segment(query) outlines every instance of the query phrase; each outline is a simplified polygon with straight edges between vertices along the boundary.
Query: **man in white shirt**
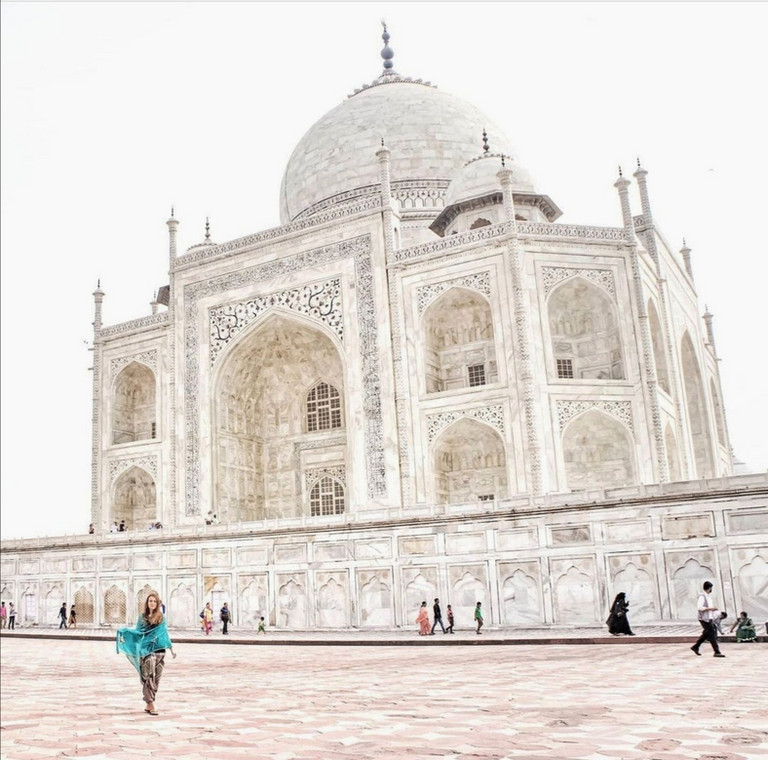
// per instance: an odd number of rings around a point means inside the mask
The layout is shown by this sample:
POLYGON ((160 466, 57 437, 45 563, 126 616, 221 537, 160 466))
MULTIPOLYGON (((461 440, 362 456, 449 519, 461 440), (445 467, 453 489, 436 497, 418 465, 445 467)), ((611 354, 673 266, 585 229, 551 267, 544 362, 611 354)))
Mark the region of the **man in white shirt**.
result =
POLYGON ((699 648, 704 641, 709 641, 713 648, 714 652, 714 657, 726 657, 720 651, 717 636, 717 629, 714 622, 715 618, 720 616, 720 612, 714 604, 712 600, 711 593, 713 586, 712 582, 706 581, 703 585, 703 591, 699 594, 697 602, 698 614, 698 618, 703 630, 701 635, 691 649, 696 655, 701 655, 699 648))

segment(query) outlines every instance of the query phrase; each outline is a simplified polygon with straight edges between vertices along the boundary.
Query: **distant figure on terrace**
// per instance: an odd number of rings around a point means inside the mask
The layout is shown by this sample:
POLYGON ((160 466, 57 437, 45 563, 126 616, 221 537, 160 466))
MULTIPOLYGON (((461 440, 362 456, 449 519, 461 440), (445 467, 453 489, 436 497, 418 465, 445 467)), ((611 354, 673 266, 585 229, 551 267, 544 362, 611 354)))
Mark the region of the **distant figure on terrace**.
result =
POLYGON ((746 611, 742 611, 734 623, 730 630, 731 633, 736 627, 736 638, 738 643, 751 642, 756 642, 756 631, 754 626, 746 611))
POLYGON ((427 607, 427 602, 423 601, 420 607, 416 620, 416 622, 419 626, 419 635, 430 635, 429 617, 427 607))
POLYGON ((628 620, 628 614, 629 603, 624 592, 620 592, 616 596, 610 610, 609 616, 607 620, 609 631, 612 635, 619 635, 623 634, 632 636, 635 635, 631 630, 628 620))
POLYGON ((63 602, 59 611, 60 622, 59 629, 63 628, 67 629, 67 607, 66 602, 63 602))
POLYGON ((76 613, 75 605, 73 604, 70 609, 69 619, 69 623, 68 627, 77 628, 76 613))

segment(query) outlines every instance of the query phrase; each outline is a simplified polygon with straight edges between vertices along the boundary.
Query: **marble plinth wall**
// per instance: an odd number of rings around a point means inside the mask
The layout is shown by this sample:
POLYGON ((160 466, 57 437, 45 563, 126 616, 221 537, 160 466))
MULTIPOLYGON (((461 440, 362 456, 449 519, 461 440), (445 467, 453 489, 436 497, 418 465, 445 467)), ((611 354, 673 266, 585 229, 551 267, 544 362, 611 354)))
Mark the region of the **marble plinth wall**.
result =
POLYGON ((0 598, 18 605, 21 625, 56 625, 60 603, 77 604, 79 625, 118 625, 135 620, 138 606, 150 589, 158 590, 166 604, 170 627, 195 627, 201 607, 209 600, 216 611, 227 600, 235 628, 255 629, 262 615, 270 627, 289 629, 320 628, 393 628, 413 625, 419 603, 437 598, 454 608, 458 628, 471 626, 474 603, 482 601, 488 625, 510 627, 537 624, 597 623, 604 620, 610 599, 621 590, 631 599, 631 622, 694 621, 696 596, 704 579, 714 581, 718 605, 730 613, 744 609, 757 621, 768 619, 768 478, 764 475, 725 479, 709 489, 691 493, 689 484, 670 484, 665 495, 643 496, 642 487, 632 499, 589 502, 555 506, 546 497, 519 509, 503 503, 441 508, 441 513, 389 513, 385 519, 343 517, 266 524, 208 527, 3 542, 0 598))

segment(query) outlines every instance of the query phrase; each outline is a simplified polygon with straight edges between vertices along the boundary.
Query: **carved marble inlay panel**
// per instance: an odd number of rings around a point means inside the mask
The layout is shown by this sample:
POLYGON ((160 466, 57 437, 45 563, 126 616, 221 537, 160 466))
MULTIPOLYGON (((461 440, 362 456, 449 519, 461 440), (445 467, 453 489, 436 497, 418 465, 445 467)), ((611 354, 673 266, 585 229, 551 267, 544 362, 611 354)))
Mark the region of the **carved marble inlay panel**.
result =
POLYGON ((158 470, 158 458, 155 454, 147 456, 112 460, 109 462, 110 468, 110 483, 113 483, 119 475, 131 467, 136 466, 147 471, 152 475, 153 479, 157 480, 158 470))
POLYGON ((585 400, 575 401, 557 400, 557 416, 561 432, 571 419, 581 413, 590 409, 598 409, 616 418, 625 424, 629 429, 633 431, 633 421, 630 401, 615 401, 585 400))
POLYGON ((130 363, 135 361, 146 365, 156 373, 157 371, 157 349, 152 349, 143 352, 127 356, 112 359, 110 365, 110 379, 112 382, 122 369, 130 363))
POLYGON ((325 477, 333 478, 339 481, 346 487, 346 472, 345 465, 339 465, 335 466, 307 469, 305 475, 306 490, 310 490, 316 482, 325 477))
POLYGON ((476 290, 488 296, 491 294, 490 273, 485 271, 428 285, 418 288, 417 292, 418 312, 421 315, 429 303, 435 299, 438 295, 451 287, 457 286, 461 286, 476 290))
POLYGON ((310 284, 301 287, 261 296, 209 309, 210 339, 210 362, 212 366, 223 349, 241 331, 272 307, 280 307, 316 318, 329 326, 343 342, 343 320, 340 278, 334 278, 322 282, 310 284))
POLYGON ((371 237, 367 234, 361 236, 226 274, 203 281, 186 285, 184 289, 184 305, 185 313, 184 336, 186 391, 185 397, 186 485, 186 515, 200 514, 200 491, 201 473, 200 450, 200 376, 197 318, 197 304, 200 299, 262 281, 349 258, 355 263, 355 288, 360 304, 358 322, 363 390, 365 456, 369 499, 386 495, 380 382, 371 254, 371 237))
POLYGON ((600 286, 604 289, 615 299, 615 285, 612 271, 603 269, 583 269, 560 267, 541 267, 544 290, 544 295, 547 296, 553 287, 562 281, 571 277, 580 276, 600 286))
POLYGON ((428 431, 428 440, 430 445, 442 430, 450 424, 462 417, 467 417, 483 421, 495 428, 503 435, 505 430, 504 421, 504 414, 502 405, 493 405, 479 408, 457 411, 444 412, 432 415, 427 415, 428 431))

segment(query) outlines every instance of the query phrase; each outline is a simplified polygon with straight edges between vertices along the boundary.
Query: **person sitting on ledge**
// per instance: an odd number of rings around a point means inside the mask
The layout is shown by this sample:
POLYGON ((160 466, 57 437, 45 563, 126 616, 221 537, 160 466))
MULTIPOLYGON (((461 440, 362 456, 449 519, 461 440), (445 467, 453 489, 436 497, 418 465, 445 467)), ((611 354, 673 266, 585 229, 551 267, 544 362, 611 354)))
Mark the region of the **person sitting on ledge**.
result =
POLYGON ((756 642, 756 631, 752 622, 745 611, 742 611, 735 621, 730 630, 731 633, 736 627, 736 635, 737 643, 752 642, 756 642))

